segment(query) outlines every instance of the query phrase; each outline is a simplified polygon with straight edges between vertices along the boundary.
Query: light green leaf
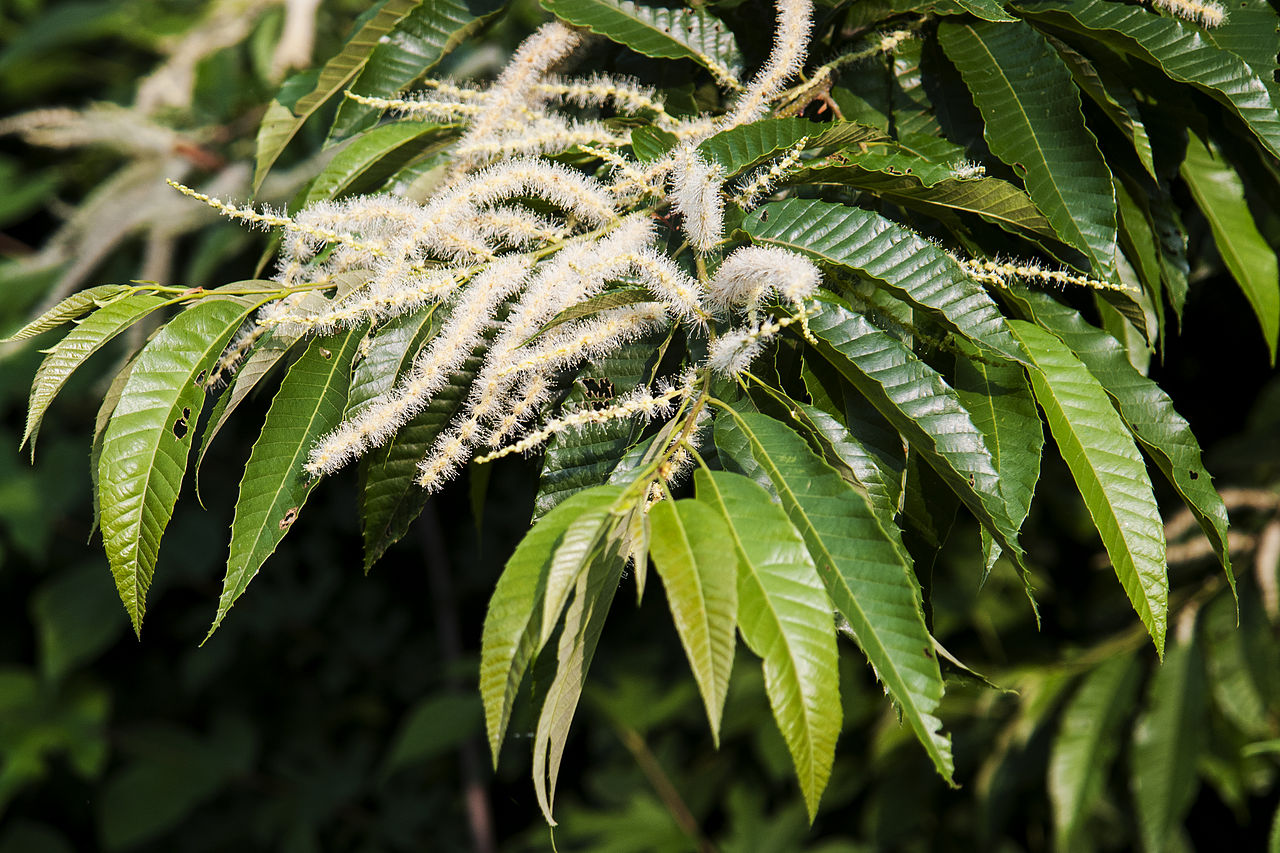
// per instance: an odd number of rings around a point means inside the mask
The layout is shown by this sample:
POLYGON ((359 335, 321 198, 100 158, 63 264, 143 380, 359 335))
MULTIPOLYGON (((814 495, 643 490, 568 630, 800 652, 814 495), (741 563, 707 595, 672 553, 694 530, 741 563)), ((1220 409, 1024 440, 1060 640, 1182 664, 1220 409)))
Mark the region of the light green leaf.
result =
POLYGON ((583 513, 602 511, 611 506, 622 493, 622 487, 602 486, 572 495, 537 521, 515 549, 494 589, 483 628, 480 674, 480 685, 490 746, 495 764, 514 701, 528 663, 537 650, 544 631, 542 606, 554 552, 570 524, 583 513))
POLYGON ((1242 181, 1236 171, 1195 134, 1191 132, 1180 172, 1199 208, 1209 223, 1215 243, 1227 268, 1248 299, 1258 320, 1274 367, 1277 351, 1277 339, 1280 334, 1280 274, 1276 254, 1259 231, 1245 199, 1242 181))
POLYGON ((871 325, 865 318, 833 302, 819 301, 821 309, 809 324, 820 343, 818 351, 885 417, 992 533, 1018 566, 1024 569, 1024 555, 1017 541, 1017 528, 1000 493, 999 476, 982 434, 950 386, 897 339, 871 325))
POLYGON ((704 703, 715 744, 718 749, 720 727, 735 649, 738 601, 737 596, 738 562, 732 535, 720 515, 706 504, 690 500, 663 500, 654 505, 647 516, 650 526, 649 546, 654 567, 663 583, 674 622, 704 703))
POLYGON ((536 796, 545 818, 551 826, 557 825, 552 816, 554 795, 567 736, 608 611, 617 589, 625 562, 614 549, 593 560, 588 570, 580 575, 575 586, 573 603, 568 609, 557 652, 557 672, 547 691, 535 733, 532 769, 536 796))
POLYGON ((364 333, 363 327, 312 340, 303 354, 290 368, 270 405, 262 431, 254 445, 242 476, 232 524, 228 563, 217 611, 207 636, 212 636, 228 612, 293 525, 317 482, 302 467, 314 441, 339 424, 347 399, 352 361, 364 333))
POLYGON ((1270 96, 1267 86, 1252 68, 1232 52, 1221 49, 1201 28, 1171 16, 1159 15, 1140 6, 1099 0, 1031 0, 1012 3, 1017 10, 1039 20, 1096 38, 1104 38, 1109 46, 1156 66, 1175 81, 1192 84, 1227 106, 1238 115, 1271 153, 1280 156, 1280 115, 1270 96))
POLYGON ((738 599, 738 627, 748 647, 762 658, 766 690, 775 719, 792 756, 811 822, 829 778, 842 717, 837 678, 837 655, 831 603, 803 540, 782 509, 771 501, 766 490, 741 475, 698 469, 695 473, 697 499, 715 509, 727 522, 739 556, 738 599))
POLYGON ((1000 22, 1011 22, 1019 19, 1009 15, 997 0, 954 0, 958 5, 976 17, 987 21, 1000 22))
POLYGON ((256 193, 273 164, 308 118, 335 94, 346 86, 364 66, 382 38, 392 31, 399 22, 425 0, 387 0, 361 23, 339 53, 328 61, 317 74, 298 75, 286 82, 277 98, 270 104, 259 128, 253 189, 256 193))
POLYGON ((45 412, 70 377, 84 362, 104 345, 133 324, 167 303, 166 299, 151 294, 139 293, 106 304, 83 319, 57 344, 49 350, 36 372, 30 393, 26 423, 21 447, 31 440, 34 455, 34 445, 45 412))
POLYGON ((1119 734, 1137 695, 1138 675, 1137 658, 1131 655, 1117 655, 1090 671, 1063 711, 1061 724, 1053 744, 1048 767, 1048 791, 1053 808, 1056 849, 1065 853, 1073 849, 1084 820, 1103 793, 1104 783, 1120 743, 1119 734))
POLYGON ((1225 506, 1201 460, 1201 449, 1187 421, 1175 410, 1172 400, 1157 384, 1133 368, 1118 341, 1085 321, 1078 313, 1045 294, 1022 292, 1020 297, 1033 313, 1034 319, 1064 341, 1103 387, 1140 444, 1178 491, 1213 546, 1233 589, 1235 584, 1228 547, 1228 518, 1225 506))
MULTIPOLYGON (((393 97, 421 77, 467 39, 475 35, 498 11, 498 4, 489 0, 427 0, 421 2, 380 39, 348 89, 355 94, 377 97, 393 97)), ((376 124, 380 110, 345 99, 339 107, 329 134, 330 141, 339 140, 370 129, 376 124)))
POLYGON ((1015 333, 1026 346, 1035 367, 1028 370, 1036 400, 1045 413, 1052 434, 1101 537, 1117 575, 1135 609, 1153 639, 1158 653, 1163 654, 1167 618, 1168 594, 1163 527, 1146 468, 1127 427, 1112 406, 1101 384, 1063 342, 1041 328, 1022 321, 1011 321, 1015 333))
POLYGON ((1131 783, 1144 848, 1151 853, 1167 850, 1170 836, 1181 825, 1198 787, 1197 769, 1206 709, 1206 687, 1202 660, 1197 644, 1190 642, 1172 645, 1163 663, 1154 673, 1147 691, 1146 707, 1135 725, 1132 742, 1131 783))
POLYGON ((738 86, 737 81, 742 69, 742 58, 732 31, 722 21, 699 9, 644 6, 625 0, 542 0, 542 6, 565 21, 604 36, 645 56, 668 59, 689 59, 708 69, 720 84, 738 86))
POLYGON ((1090 258, 1094 274, 1103 279, 1113 278, 1116 241, 1116 213, 1110 172, 1093 135, 1084 124, 1079 97, 1067 67, 1040 34, 1027 24, 989 23, 959 24, 943 21, 938 30, 939 43, 960 72, 985 120, 984 135, 993 154, 1019 172, 1033 201, 1044 212, 1061 238, 1090 258))
POLYGON ((750 455, 764 469, 780 498, 786 514, 801 533, 836 609, 847 619, 854 636, 876 674, 944 778, 951 783, 954 769, 949 738, 942 733, 937 713, 945 689, 924 618, 921 590, 896 525, 882 523, 865 495, 852 487, 810 450, 801 438, 777 421, 762 414, 722 411, 716 421, 716 447, 735 459, 750 455))
POLYGON ((994 354, 1016 360, 1023 358, 1017 343, 1009 334, 1003 315, 982 287, 941 249, 909 230, 873 212, 810 199, 790 199, 766 205, 748 215, 741 226, 755 242, 785 247, 828 263, 863 273, 882 283, 891 293, 929 314, 946 328, 965 337, 994 354))
POLYGON ((161 538, 172 515, 186 467, 194 429, 205 399, 203 379, 253 306, 235 299, 204 298, 169 322, 136 357, 106 429, 98 469, 98 497, 103 541, 120 596, 136 631, 140 632, 147 592, 153 576, 161 538))
POLYGON ((7 337, 0 338, 0 343, 10 343, 29 339, 79 317, 89 311, 100 307, 131 288, 124 285, 101 285, 77 292, 61 300, 54 306, 7 337))

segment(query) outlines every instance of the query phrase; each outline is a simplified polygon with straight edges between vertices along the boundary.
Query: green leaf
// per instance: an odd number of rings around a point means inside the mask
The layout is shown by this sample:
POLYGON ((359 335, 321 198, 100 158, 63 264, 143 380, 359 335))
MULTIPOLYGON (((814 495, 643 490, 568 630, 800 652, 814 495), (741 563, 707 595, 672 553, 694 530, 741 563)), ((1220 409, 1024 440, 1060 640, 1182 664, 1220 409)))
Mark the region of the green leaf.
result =
POLYGON ((1064 709, 1060 727, 1052 747, 1048 771, 1048 791, 1053 808, 1056 850, 1071 851, 1084 820, 1103 793, 1103 786, 1120 742, 1119 733, 1136 697, 1139 671, 1136 656, 1118 655, 1091 670, 1064 709))
POLYGON ((273 164, 308 118, 335 94, 344 88, 364 66, 382 38, 388 35, 396 25, 425 0, 385 0, 380 7, 361 24, 339 53, 326 63, 312 82, 312 75, 299 75, 286 82, 280 94, 270 105, 259 128, 253 189, 256 193, 273 164))
POLYGON ((766 490, 741 475, 698 469, 695 473, 697 500, 713 507, 727 522, 739 556, 738 627, 748 647, 763 659, 765 687, 775 718, 790 751, 811 822, 829 778, 842 717, 837 678, 837 654, 831 604, 803 540, 782 509, 771 501, 766 490))
POLYGON ((1088 256, 1096 276, 1105 279, 1113 278, 1116 241, 1116 212, 1110 172, 1093 135, 1085 126, 1078 94, 1067 67, 1040 34, 1025 23, 1009 24, 988 23, 960 24, 943 21, 938 30, 939 43, 959 71, 985 121, 984 135, 992 152, 1021 175, 1033 201, 1042 209, 1062 239, 1088 256))
POLYGON ((451 139, 454 127, 450 125, 436 125, 413 120, 403 120, 380 126, 365 132, 334 156, 311 184, 302 203, 306 205, 336 197, 372 170, 385 176, 408 157, 415 157, 429 152, 451 139))
POLYGON ((301 357, 290 368, 271 403, 260 435, 254 445, 241 480, 232 526, 227 568, 216 614, 206 638, 213 635, 228 612, 293 525, 317 480, 309 476, 302 467, 314 441, 339 424, 347 399, 352 361, 364 333, 363 327, 312 340, 301 357))
POLYGON ((883 524, 868 500, 814 454, 799 436, 777 421, 764 415, 726 410, 716 419, 716 447, 736 460, 749 455, 763 468, 782 501, 782 508, 803 537, 828 592, 838 611, 847 619, 857 643, 942 776, 951 783, 954 769, 949 738, 942 733, 937 713, 945 689, 924 618, 921 590, 897 526, 883 524))
POLYGON ((895 338, 871 325, 866 319, 833 302, 819 301, 820 310, 809 326, 820 342, 818 350, 894 427, 991 531, 1019 568, 1024 568, 1023 552, 1017 541, 1017 528, 1000 493, 999 476, 983 436, 953 390, 941 377, 895 338))
POLYGON ((91 310, 101 307, 117 296, 131 289, 124 285, 101 285, 77 292, 61 300, 54 306, 7 337, 0 338, 0 343, 10 343, 29 339, 79 317, 91 310))
POLYGON ((537 650, 544 633, 542 606, 554 552, 570 524, 584 513, 602 511, 613 505, 623 491, 621 487, 602 486, 572 495, 537 521, 517 546, 496 585, 490 600, 483 631, 480 671, 480 687, 490 745, 495 766, 514 700, 530 660, 537 650))
POLYGON ((1035 401, 1023 370, 1016 365, 996 363, 978 359, 962 345, 962 355, 956 359, 956 372, 953 387, 958 397, 983 435, 999 478, 999 487, 1011 520, 1019 527, 1027 517, 1040 473, 1040 464, 1044 443, 1043 429, 1035 401))
POLYGON ((1216 597, 1206 606, 1202 620, 1209 688, 1217 709, 1229 724, 1251 740, 1274 737, 1274 704, 1265 685, 1277 672, 1273 629, 1254 596, 1242 596, 1238 609, 1227 595, 1216 597))
POLYGON ((742 70, 742 58, 732 31, 717 18, 699 9, 683 8, 677 9, 639 5, 628 0, 542 0, 542 7, 575 26, 583 27, 646 56, 667 59, 689 59, 708 69, 720 84, 738 86, 737 82, 742 70))
POLYGON ((448 379, 446 385, 434 394, 428 406, 401 429, 387 445, 371 450, 361 459, 358 515, 360 519, 364 546, 364 566, 366 573, 389 547, 404 536, 412 522, 421 514, 431 494, 416 484, 417 467, 441 433, 461 408, 481 362, 480 356, 486 344, 481 344, 448 379))
POLYGON ((565 616, 565 623, 557 651, 557 672, 547 691, 535 733, 532 769, 536 796, 548 825, 557 825, 552 816, 552 805, 567 736, 608 611, 619 584, 625 561, 615 551, 611 551, 592 561, 590 568, 579 576, 574 591, 574 599, 565 616))
POLYGON ((1187 421, 1175 410, 1172 400, 1155 382, 1142 375, 1130 364, 1122 346, 1111 336, 1087 323, 1078 313, 1045 294, 1021 292, 1021 297, 1033 313, 1034 319, 1064 341, 1103 387, 1137 440, 1180 494, 1214 548, 1233 590, 1235 586, 1228 545, 1228 518, 1225 506, 1201 460, 1201 449, 1187 421))
POLYGON ((988 177, 961 180, 949 177, 951 170, 946 168, 948 176, 940 180, 930 180, 920 175, 919 164, 928 162, 909 154, 893 162, 850 157, 851 165, 831 165, 835 160, 819 160, 788 175, 781 182, 789 184, 818 184, 853 187, 873 194, 887 201, 945 220, 955 218, 956 214, 976 214, 1000 227, 1020 229, 1056 240, 1058 236, 1044 215, 1021 189, 1003 179, 988 177))
POLYGON ((1197 205, 1209 223, 1215 243, 1226 266, 1249 301, 1258 320, 1274 367, 1277 353, 1277 339, 1280 334, 1280 274, 1276 254, 1261 234, 1245 200, 1243 184, 1235 170, 1191 132, 1180 173, 1187 184, 1197 205))
POLYGON ((98 469, 98 493, 103 541, 120 596, 136 632, 140 632, 147 594, 153 575, 161 538, 172 515, 186 468, 195 425, 206 397, 201 374, 207 374, 230 339, 253 307, 235 299, 206 298, 175 316, 137 356, 106 429, 98 469))
POLYGON ((1271 92, 1273 103, 1278 102, 1275 76, 1277 69, 1277 37, 1280 33, 1280 17, 1275 9, 1265 0, 1238 0, 1232 4, 1222 23, 1205 33, 1213 42, 1242 58, 1271 92))
POLYGON ((1002 314, 983 288, 941 249, 910 230, 873 212, 815 200, 790 199, 766 205, 748 215, 742 226, 755 242, 785 247, 830 264, 861 272, 883 284, 890 292, 933 317, 947 329, 962 335, 992 353, 1016 360, 1023 358, 1016 340, 1011 337, 1002 314))
POLYGON ((650 530, 649 547, 655 569, 663 582, 673 619, 705 706, 714 741, 718 749, 720 728, 734 654, 738 604, 737 593, 738 563, 731 532, 719 514, 705 504, 691 500, 663 500, 654 505, 648 515, 650 530))
POLYGON ((700 142, 698 150, 703 157, 719 164, 727 177, 731 177, 751 167, 782 154, 807 137, 804 151, 809 152, 889 141, 878 129, 853 122, 818 123, 798 118, 763 119, 721 131, 700 142))
POLYGON ((138 293, 106 304, 83 319, 57 344, 51 348, 35 374, 29 399, 26 423, 21 446, 31 440, 33 455, 35 442, 45 412, 70 377, 84 362, 104 345, 133 324, 167 303, 166 299, 152 294, 138 293))
POLYGON ((1068 346, 1045 330, 1022 321, 1010 322, 1030 354, 1035 368, 1028 370, 1036 400, 1044 411, 1053 436, 1100 535, 1118 577, 1139 616, 1153 638, 1158 653, 1163 656, 1168 600, 1164 531, 1144 462, 1126 426, 1110 403, 1105 390, 1068 346))
POLYGON ((1137 100, 1130 88, 1112 72, 1094 65, 1089 59, 1061 40, 1051 37, 1047 39, 1066 63, 1076 84, 1101 110, 1131 142, 1141 164, 1153 180, 1158 180, 1150 138, 1142 120, 1137 100))
POLYGON ((997 0, 954 0, 959 6, 974 16, 984 20, 996 22, 1010 22, 1018 20, 1008 14, 997 0))
MULTIPOLYGON (((393 97, 421 77, 466 40, 476 34, 498 11, 493 0, 424 0, 404 17, 384 36, 379 39, 349 90, 358 95, 378 97, 393 97)), ((348 99, 341 102, 329 134, 330 141, 340 140, 372 128, 377 122, 379 110, 348 99)))
POLYGON ((636 158, 642 162, 652 162, 659 159, 678 144, 678 139, 674 134, 655 127, 644 126, 633 129, 631 133, 631 145, 636 158))
POLYGON ((1013 3, 1016 9, 1032 17, 1095 38, 1102 37, 1111 46, 1157 67, 1175 81, 1192 84, 1227 106, 1239 116, 1272 154, 1280 157, 1280 116, 1264 82, 1252 68, 1236 55, 1215 45, 1212 38, 1196 26, 1169 16, 1158 15, 1140 6, 1097 0, 1031 0, 1013 3))
POLYGON ((1144 848, 1151 853, 1168 850, 1171 835, 1180 827, 1198 788, 1197 770, 1206 710, 1206 687, 1201 655, 1195 642, 1184 642, 1171 646, 1163 664, 1154 672, 1148 689, 1145 709, 1135 725, 1132 742, 1131 783, 1144 848))

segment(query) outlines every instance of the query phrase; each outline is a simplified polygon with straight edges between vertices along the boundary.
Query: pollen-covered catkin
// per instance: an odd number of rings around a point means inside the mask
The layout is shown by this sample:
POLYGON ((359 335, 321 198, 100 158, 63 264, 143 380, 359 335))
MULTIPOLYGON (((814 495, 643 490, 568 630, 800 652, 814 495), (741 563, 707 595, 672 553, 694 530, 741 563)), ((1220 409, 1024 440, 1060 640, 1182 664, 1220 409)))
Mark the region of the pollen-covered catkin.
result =
POLYGON ((718 304, 727 308, 756 306, 768 292, 774 292, 793 304, 801 303, 815 292, 821 281, 821 273, 812 261, 796 252, 774 246, 749 246, 738 249, 724 261, 710 283, 710 296, 718 304))

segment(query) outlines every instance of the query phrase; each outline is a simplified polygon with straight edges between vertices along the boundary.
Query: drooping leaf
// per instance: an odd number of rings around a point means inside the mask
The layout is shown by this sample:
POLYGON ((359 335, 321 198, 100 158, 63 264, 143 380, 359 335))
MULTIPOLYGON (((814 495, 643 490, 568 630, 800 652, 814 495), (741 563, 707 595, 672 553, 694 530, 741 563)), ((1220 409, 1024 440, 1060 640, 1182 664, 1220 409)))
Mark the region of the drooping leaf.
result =
POLYGON ((119 334, 166 303, 166 299, 152 294, 138 293, 106 304, 83 319, 57 344, 51 348, 37 370, 32 384, 22 445, 30 441, 34 445, 44 415, 48 407, 73 373, 94 353, 119 334))
POLYGON ((0 338, 0 343, 10 343, 29 339, 79 317, 95 308, 99 308, 131 288, 124 285, 101 285, 77 292, 65 298, 35 319, 29 322, 7 337, 0 338))
POLYGON ((256 193, 275 161, 310 116, 355 77, 383 38, 425 0, 386 0, 362 21, 338 54, 329 60, 317 73, 298 75, 286 82, 280 94, 270 105, 259 128, 253 189, 256 193))
POLYGON ((1153 674, 1147 692, 1145 709, 1134 727, 1131 766, 1131 785, 1144 847, 1150 853, 1167 850, 1170 836, 1181 825, 1198 787, 1197 770, 1205 722, 1206 692, 1202 658, 1195 642, 1182 642, 1171 647, 1162 665, 1153 674))
POLYGON ((120 596, 135 629, 139 633, 145 609, 145 599, 154 573, 161 537, 172 515, 186 467, 195 424, 205 401, 205 385, 197 378, 208 371, 253 306, 236 299, 206 298, 179 314, 165 326, 137 356, 104 433, 98 468, 98 500, 103 541, 120 596))
POLYGON ((1130 655, 1118 655, 1091 670, 1064 709, 1059 729, 1053 744, 1048 771, 1048 790, 1053 809, 1056 850, 1071 851, 1085 819, 1102 794, 1105 779, 1117 752, 1119 732, 1129 714, 1137 693, 1139 671, 1136 658, 1130 655))
POLYGON ((1277 95, 1280 89, 1276 84, 1277 60, 1276 40, 1280 32, 1280 14, 1265 0, 1237 0, 1231 7, 1220 24, 1205 32, 1215 44, 1232 52, 1244 60, 1272 93, 1273 103, 1277 102, 1277 95))
POLYGON ((585 28, 646 56, 657 58, 691 60, 708 69, 722 85, 736 82, 742 70, 742 58, 732 31, 717 18, 699 9, 682 8, 678 9, 640 5, 627 0, 542 0, 543 7, 573 25, 585 28))
POLYGON ((339 424, 347 399, 352 361, 366 330, 359 328, 312 340, 301 357, 290 367, 268 410, 265 422, 242 476, 231 529, 228 563, 216 615, 208 632, 211 636, 295 522, 317 481, 305 472, 302 467, 315 440, 339 424))
POLYGON ((654 567, 664 586, 672 616, 706 709, 714 741, 718 748, 720 727, 734 654, 738 601, 737 594, 738 560, 731 533, 720 515, 704 503, 691 500, 663 500, 654 505, 647 516, 650 528, 649 546, 654 567))
POLYGON ((1052 434, 1099 533, 1117 575, 1135 610, 1153 638, 1158 654, 1163 654, 1168 602, 1164 531, 1145 465, 1124 422, 1112 406, 1103 387, 1068 346, 1045 330, 1022 321, 1011 321, 1015 333, 1025 344, 1035 366, 1028 371, 1036 399, 1045 413, 1052 434))
POLYGON ((1094 65, 1088 58, 1061 40, 1049 36, 1049 41, 1066 63, 1077 86, 1087 95, 1130 141, 1141 164, 1153 180, 1158 180, 1151 141, 1141 116, 1137 99, 1125 83, 1108 70, 1094 65))
POLYGON ((817 350, 884 416, 986 526, 1019 567, 1023 566, 1023 552, 1017 541, 1017 528, 1000 493, 998 474, 982 434, 950 386, 897 339, 873 326, 863 317, 834 302, 819 301, 820 310, 809 323, 820 344, 817 350))
POLYGON ((1063 240, 1087 255, 1098 278, 1109 279, 1114 275, 1116 217, 1110 172, 1091 132, 1085 126, 1078 93, 1071 80, 1071 73, 1042 35, 1025 23, 988 23, 958 24, 944 21, 938 29, 939 43, 960 72, 985 121, 984 135, 993 153, 1021 174, 1029 193, 1063 240))
POLYGON ((906 228, 872 212, 817 200, 792 199, 768 204, 748 215, 742 227, 756 242, 786 247, 825 262, 867 274, 881 283, 895 295, 927 313, 945 327, 993 353, 1016 360, 1022 358, 1016 341, 1009 335, 1002 313, 981 286, 942 250, 906 228))
MULTIPOLYGON (((380 38, 348 89, 355 94, 376 97, 393 97, 429 71, 460 44, 477 33, 497 12, 497 4, 488 0, 427 0, 421 2, 380 38)), ((374 126, 380 110, 347 99, 340 105, 329 133, 330 141, 342 140, 374 126)))
POLYGON ((1023 296, 1035 319, 1064 341, 1106 391, 1134 436, 1177 490, 1212 544, 1233 589, 1235 585, 1227 539, 1228 520, 1226 508, 1201 460, 1201 450, 1189 424, 1174 408, 1172 400, 1159 386, 1132 367, 1121 346, 1114 338, 1089 324, 1076 312, 1047 295, 1024 292, 1023 296))
POLYGON ((1271 363, 1275 365, 1280 327, 1280 270, 1275 253, 1260 232, 1245 200, 1242 181, 1234 169, 1193 133, 1189 135, 1186 155, 1179 172, 1189 187, 1197 205, 1209 223, 1215 243, 1227 268, 1247 298, 1259 323, 1270 354, 1271 363))
POLYGON ((856 641, 940 773, 950 783, 954 769, 949 738, 941 732, 941 720, 936 716, 943 694, 943 682, 923 614, 922 593, 896 524, 885 525, 873 510, 867 497, 852 487, 807 447, 801 438, 779 422, 762 414, 727 411, 716 419, 716 443, 721 452, 736 459, 750 455, 767 473, 791 522, 800 531, 835 607, 848 621, 856 641))
POLYGON ((738 627, 748 647, 763 659, 765 686, 773 713, 792 757, 811 820, 829 778, 842 717, 837 680, 831 677, 837 666, 834 625, 830 603, 804 541, 781 508, 773 503, 764 489, 742 475, 698 469, 695 473, 697 500, 714 508, 728 524, 739 556, 738 599, 738 627))
POLYGON ((439 325, 435 306, 430 306, 394 319, 371 335, 364 356, 354 362, 344 417, 349 418, 359 415, 378 399, 391 392, 401 374, 409 368, 415 356, 435 333, 439 325))
POLYGON ((589 569, 580 575, 575 586, 574 599, 565 615, 565 625, 558 645, 556 674, 548 689, 535 731, 532 769, 536 796, 548 825, 557 825, 552 815, 555 790, 568 733, 603 626, 621 577, 624 561, 616 551, 608 551, 592 561, 589 569))
POLYGON ((1012 4, 1018 11, 1040 20, 1097 38, 1104 38, 1109 46, 1157 67, 1173 80, 1193 85, 1227 106, 1238 115, 1271 153, 1280 157, 1280 116, 1266 86, 1252 68, 1233 53, 1220 47, 1198 27, 1172 16, 1159 15, 1141 6, 1097 0, 1018 0, 1012 4))
POLYGON ((572 495, 537 521, 517 546, 498 581, 490 600, 483 631, 480 670, 480 685, 490 746, 495 764, 517 692, 529 662, 536 651, 544 631, 542 623, 543 600, 553 554, 569 525, 583 513, 602 511, 612 505, 623 492, 619 486, 602 486, 572 495))
POLYGON ((1214 705, 1230 724, 1251 739, 1274 737, 1274 704, 1265 683, 1275 676, 1276 651, 1269 638, 1272 630, 1255 597, 1242 596, 1237 609, 1226 595, 1218 597, 1207 605, 1201 618, 1209 690, 1214 699, 1214 705))

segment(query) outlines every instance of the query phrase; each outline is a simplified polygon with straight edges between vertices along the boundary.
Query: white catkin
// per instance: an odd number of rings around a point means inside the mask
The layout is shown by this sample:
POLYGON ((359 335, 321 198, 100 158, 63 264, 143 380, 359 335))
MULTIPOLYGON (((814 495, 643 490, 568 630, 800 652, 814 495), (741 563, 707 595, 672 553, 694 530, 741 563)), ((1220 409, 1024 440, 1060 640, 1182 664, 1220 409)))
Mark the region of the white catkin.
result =
POLYGON ((821 281, 821 273, 812 261, 800 254, 780 247, 764 246, 749 246, 738 249, 724 261, 709 285, 710 295, 717 304, 727 308, 746 306, 753 307, 769 292, 774 292, 793 303, 799 303, 813 295, 821 281))
POLYGON ((723 189, 725 177, 723 168, 717 163, 703 159, 693 145, 684 145, 677 151, 671 176, 674 206, 683 218, 683 227, 691 245, 700 252, 708 252, 723 239, 724 209, 723 189))

